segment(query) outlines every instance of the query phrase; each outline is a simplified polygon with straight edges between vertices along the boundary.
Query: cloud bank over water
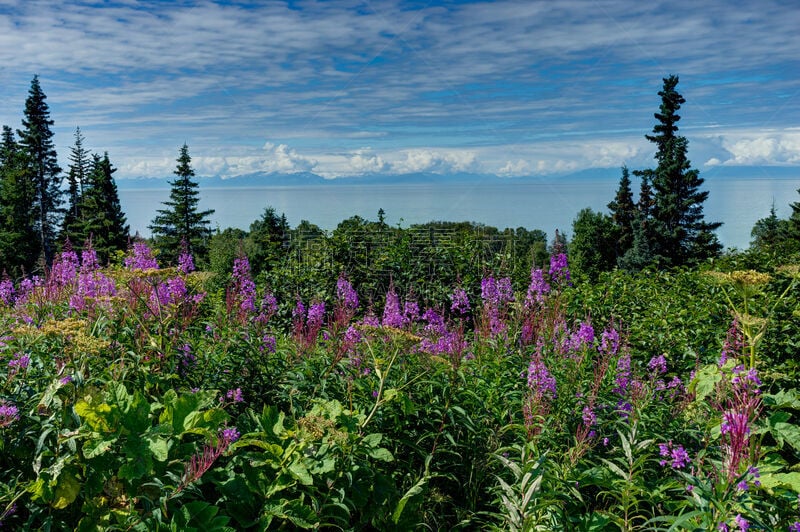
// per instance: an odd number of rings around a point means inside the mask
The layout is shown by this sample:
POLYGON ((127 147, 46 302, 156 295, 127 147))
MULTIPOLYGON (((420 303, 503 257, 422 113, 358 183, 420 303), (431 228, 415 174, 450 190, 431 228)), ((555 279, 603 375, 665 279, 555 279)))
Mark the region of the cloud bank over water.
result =
POLYGON ((170 176, 179 145, 187 143, 199 174, 228 177, 255 172, 313 172, 327 177, 424 172, 444 175, 466 171, 504 176, 557 174, 590 168, 639 167, 652 164, 653 148, 643 139, 653 126, 662 76, 680 74, 679 89, 686 98, 679 126, 690 142, 690 155, 696 166, 800 165, 800 58, 800 9, 772 0, 733 7, 723 0, 638 2, 617 0, 555 2, 515 0, 422 3, 403 0, 254 2, 137 1, 67 2, 0 2, 0 80, 5 92, 0 104, 0 123, 18 127, 30 78, 38 73, 56 123, 56 144, 65 162, 75 126, 81 126, 89 149, 108 152, 121 177, 170 176))

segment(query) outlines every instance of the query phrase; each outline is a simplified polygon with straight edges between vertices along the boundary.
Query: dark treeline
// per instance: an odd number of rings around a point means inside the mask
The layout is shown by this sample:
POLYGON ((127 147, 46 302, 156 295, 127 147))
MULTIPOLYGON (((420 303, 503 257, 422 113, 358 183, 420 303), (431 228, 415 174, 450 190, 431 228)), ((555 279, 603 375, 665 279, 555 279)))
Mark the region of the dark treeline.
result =
MULTIPOLYGON (((653 133, 645 137, 656 146, 655 168, 632 171, 640 180, 638 199, 634 200, 629 169, 623 166, 618 190, 608 205, 608 213, 582 209, 573 223, 571 238, 557 232, 548 247, 547 235, 539 229, 500 229, 469 222, 433 222, 404 228, 387 226, 382 209, 374 222, 355 216, 343 221, 330 233, 304 220, 295 228, 270 207, 246 230, 229 228, 212 232, 209 218, 214 211, 198 211, 199 191, 187 144, 180 148, 170 195, 149 226, 162 265, 174 264, 183 248, 191 252, 201 267, 226 276, 236 255, 243 252, 266 281, 298 296, 322 287, 345 272, 361 293, 378 299, 392 283, 398 292, 429 301, 442 297, 445 288, 459 283, 471 285, 489 271, 523 280, 532 267, 545 264, 553 247, 565 247, 576 275, 593 281, 604 271, 693 266, 721 254, 721 246, 714 232, 721 224, 704 220, 703 205, 709 193, 701 190, 704 181, 689 162, 687 138, 678 135, 678 111, 685 100, 676 90, 677 76, 665 77, 653 133)), ((33 77, 19 130, 4 126, 0 151, 0 271, 14 278, 43 273, 65 244, 79 251, 89 240, 103 263, 117 263, 131 243, 130 229, 121 208, 109 155, 89 152, 81 129, 77 127, 66 171, 59 167, 53 141, 52 120, 38 77, 33 77)), ((800 202, 796 202, 790 219, 778 219, 774 207, 767 218, 759 220, 753 229, 751 250, 781 257, 800 251, 800 202)))

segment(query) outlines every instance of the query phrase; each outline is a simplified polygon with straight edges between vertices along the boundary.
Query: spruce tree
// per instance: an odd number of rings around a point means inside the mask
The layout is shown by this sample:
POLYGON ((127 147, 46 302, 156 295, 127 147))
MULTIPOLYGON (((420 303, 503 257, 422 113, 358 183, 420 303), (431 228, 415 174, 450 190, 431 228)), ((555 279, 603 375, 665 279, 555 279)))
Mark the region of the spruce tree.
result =
POLYGON ((615 250, 617 257, 623 256, 632 245, 633 237, 633 223, 637 212, 637 208, 634 202, 628 168, 625 166, 622 167, 622 174, 617 192, 614 200, 607 205, 611 213, 611 217, 617 234, 615 250))
MULTIPOLYGON (((792 213, 788 221, 788 226, 787 228, 788 236, 794 243, 796 247, 800 245, 800 201, 789 204, 793 212, 792 213)), ((800 193, 800 189, 798 189, 797 193, 800 193)))
POLYGON ((89 154, 83 146, 84 138, 79 127, 75 131, 75 140, 69 157, 70 163, 67 176, 68 186, 67 196, 68 204, 63 221, 61 241, 68 239, 76 244, 83 241, 77 238, 79 232, 80 208, 84 188, 88 181, 92 163, 89 158, 89 154))
POLYGON ((31 204, 34 200, 34 193, 31 181, 26 178, 26 165, 23 152, 19 148, 11 128, 3 125, 2 142, 0 149, 0 274, 6 273, 16 278, 32 271, 40 251, 31 204))
POLYGON ((677 135, 679 116, 677 112, 686 100, 675 89, 679 78, 675 75, 663 79, 663 87, 659 94, 662 100, 659 113, 655 113, 656 122, 652 135, 646 135, 647 139, 656 145, 657 168, 634 172, 651 183, 655 192, 652 210, 652 229, 654 237, 651 244, 655 255, 664 266, 676 266, 692 263, 718 254, 722 248, 713 232, 722 224, 704 222, 703 205, 708 196, 708 191, 699 191, 704 181, 697 170, 692 168, 687 156, 688 142, 685 137, 677 135))
POLYGON ((168 208, 158 210, 155 218, 149 226, 161 255, 167 263, 175 263, 184 240, 188 246, 189 251, 201 260, 205 260, 211 233, 209 217, 213 214, 214 210, 198 211, 199 196, 198 183, 192 180, 195 174, 190 165, 191 161, 187 147, 185 143, 180 150, 177 167, 174 172, 177 178, 170 182, 171 187, 170 200, 162 204, 168 208))
POLYGON ((90 240, 101 261, 107 261, 115 251, 123 251, 127 248, 130 230, 126 222, 126 217, 121 208, 116 184, 112 175, 117 170, 111 165, 107 151, 102 158, 97 155, 93 156, 92 169, 88 176, 80 207, 80 218, 77 225, 79 229, 77 233, 78 243, 90 240))
POLYGON ((54 245, 61 215, 61 202, 60 177, 61 169, 58 164, 56 152, 52 138, 53 134, 51 128, 54 123, 50 118, 49 108, 46 102, 46 97, 39 83, 38 76, 34 76, 26 103, 22 123, 23 129, 17 131, 19 138, 19 145, 25 155, 25 173, 24 178, 32 181, 34 193, 32 208, 34 213, 42 260, 47 267, 51 264, 55 253, 54 245))

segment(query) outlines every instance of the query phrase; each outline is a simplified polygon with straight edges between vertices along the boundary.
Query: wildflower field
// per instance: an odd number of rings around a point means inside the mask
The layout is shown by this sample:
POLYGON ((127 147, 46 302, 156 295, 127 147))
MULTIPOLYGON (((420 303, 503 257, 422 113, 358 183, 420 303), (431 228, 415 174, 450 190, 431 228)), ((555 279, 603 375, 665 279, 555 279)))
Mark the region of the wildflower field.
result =
POLYGON ((288 292, 274 277, 253 279, 248 259, 240 253, 227 279, 194 269, 192 257, 184 253, 175 268, 161 268, 147 245, 140 242, 118 264, 99 269, 93 250, 61 252, 46 277, 0 282, 0 519, 4 528, 58 530, 264 530, 268 529, 393 530, 800 530, 800 394, 800 312, 797 268, 785 267, 759 273, 731 262, 712 271, 604 273, 596 284, 572 282, 565 255, 555 253, 545 269, 533 268, 524 286, 499 272, 487 272, 479 282, 448 286, 449 297, 420 299, 389 286, 387 294, 367 301, 343 272, 299 297, 277 297, 288 292))

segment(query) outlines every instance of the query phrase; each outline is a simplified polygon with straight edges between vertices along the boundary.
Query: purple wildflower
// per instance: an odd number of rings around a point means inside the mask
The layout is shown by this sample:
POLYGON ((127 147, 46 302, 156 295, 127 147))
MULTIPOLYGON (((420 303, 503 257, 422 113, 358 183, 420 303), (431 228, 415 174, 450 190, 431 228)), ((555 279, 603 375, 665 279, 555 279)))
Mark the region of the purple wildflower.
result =
POLYGON ((234 259, 232 278, 232 285, 229 289, 227 296, 227 303, 229 312, 235 313, 241 322, 245 322, 249 314, 255 312, 256 308, 255 300, 256 296, 256 286, 251 277, 251 270, 249 261, 245 255, 240 255, 234 259))
POLYGON ((236 427, 232 427, 223 429, 221 433, 221 437, 223 441, 228 442, 228 444, 232 443, 236 441, 240 438, 240 434, 236 427))
POLYGON ((738 320, 734 319, 732 322, 730 327, 727 332, 718 363, 719 367, 722 367, 727 361, 730 358, 738 359, 741 355, 744 345, 743 334, 739 327, 738 320))
POLYGON ((153 252, 144 241, 138 241, 133 244, 131 254, 123 260, 125 267, 130 270, 139 270, 158 269, 158 264, 153 254, 153 252))
POLYGON ((612 327, 602 332, 599 350, 603 353, 613 356, 617 354, 619 350, 620 340, 618 331, 612 327))
POLYGON ((11 306, 15 300, 15 292, 14 285, 12 281, 6 277, 0 281, 0 301, 7 306, 11 306))
POLYGON ((261 351, 273 354, 275 353, 277 348, 277 344, 275 336, 267 334, 262 337, 262 344, 260 348, 261 351))
POLYGON ((456 288, 450 297, 451 301, 451 305, 450 309, 454 314, 462 316, 468 314, 470 310, 470 305, 467 293, 461 288, 456 288))
POLYGON ((587 405, 583 408, 582 413, 582 419, 585 426, 593 426, 596 422, 596 415, 594 411, 591 407, 587 405))
POLYGON ((435 310, 429 307, 423 315, 422 319, 426 320, 427 324, 424 329, 426 333, 437 335, 445 334, 447 331, 446 325, 443 317, 435 310))
POLYGON ((631 381, 631 361, 629 353, 625 353, 617 360, 617 373, 615 379, 616 387, 613 391, 620 395, 624 395, 631 381))
POLYGON ((751 432, 750 425, 757 417, 761 409, 761 402, 759 386, 760 381, 754 368, 745 374, 743 368, 737 367, 731 380, 732 388, 732 395, 727 401, 723 414, 720 429, 722 436, 723 461, 730 481, 738 476, 741 464, 746 463, 750 456, 749 436, 751 432))
POLYGON ((30 356, 26 354, 16 353, 13 357, 8 363, 8 367, 13 369, 15 373, 21 370, 27 369, 29 365, 30 361, 30 356))
POLYGON ((404 317, 401 311, 400 301, 398 296, 395 291, 393 286, 390 286, 389 290, 386 295, 382 324, 385 327, 402 328, 405 323, 404 317))
POLYGON ((660 375, 666 373, 667 369, 667 364, 665 356, 663 354, 655 357, 652 357, 648 364, 648 368, 653 374, 660 375))
POLYGON ((187 251, 189 250, 185 250, 178 256, 178 269, 182 274, 186 275, 195 270, 195 266, 192 255, 187 251))
POLYGON ((14 405, 5 401, 0 401, 0 428, 4 428, 10 425, 15 421, 19 419, 18 408, 14 405))
POLYGON ((800 532, 800 521, 795 521, 795 522, 789 525, 788 531, 791 532, 800 532))
POLYGON ((88 273, 97 271, 100 266, 98 257, 96 252, 92 246, 90 241, 88 241, 81 253, 81 267, 80 271, 83 273, 88 273))
POLYGON ((570 273, 568 267, 567 255, 563 253, 558 253, 550 256, 550 265, 549 274, 551 279, 555 281, 556 284, 561 285, 569 283, 570 279, 570 273))
POLYGON ((527 381, 529 389, 534 392, 537 396, 549 396, 554 399, 557 394, 556 381, 542 360, 537 357, 533 357, 529 365, 527 372, 527 381))
POLYGON ((342 306, 350 310, 355 311, 358 307, 358 297, 357 293, 344 275, 341 275, 337 281, 336 296, 342 306))
POLYGON ((420 319, 420 311, 418 303, 415 301, 404 301, 403 311, 404 319, 405 323, 414 323, 420 319))
POLYGON ((226 398, 233 403, 240 403, 244 401, 243 394, 241 388, 237 388, 235 389, 231 389, 226 392, 226 398))
POLYGON ((531 281, 526 296, 525 303, 525 307, 530 309, 542 303, 543 303, 545 297, 552 289, 544 277, 544 273, 542 269, 533 268, 531 271, 531 281))
POLYGON ((741 532, 746 532, 750 527, 750 525, 748 521, 739 514, 737 514, 734 519, 735 524, 736 524, 741 532))
POLYGON ((569 340, 569 347, 574 351, 578 351, 584 346, 589 347, 594 343, 594 328, 587 322, 581 322, 579 325, 578 330, 572 334, 569 340))

